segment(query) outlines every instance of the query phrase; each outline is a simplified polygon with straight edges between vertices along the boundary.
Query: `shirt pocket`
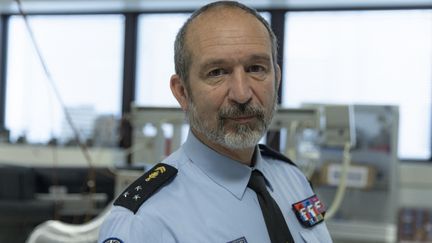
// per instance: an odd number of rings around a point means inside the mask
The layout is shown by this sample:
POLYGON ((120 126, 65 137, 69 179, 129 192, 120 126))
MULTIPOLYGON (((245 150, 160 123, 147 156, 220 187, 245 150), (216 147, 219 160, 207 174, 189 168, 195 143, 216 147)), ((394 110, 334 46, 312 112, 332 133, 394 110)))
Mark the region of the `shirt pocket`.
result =
POLYGON ((302 236, 303 242, 308 243, 320 243, 317 238, 313 232, 305 231, 300 231, 300 235, 302 236))

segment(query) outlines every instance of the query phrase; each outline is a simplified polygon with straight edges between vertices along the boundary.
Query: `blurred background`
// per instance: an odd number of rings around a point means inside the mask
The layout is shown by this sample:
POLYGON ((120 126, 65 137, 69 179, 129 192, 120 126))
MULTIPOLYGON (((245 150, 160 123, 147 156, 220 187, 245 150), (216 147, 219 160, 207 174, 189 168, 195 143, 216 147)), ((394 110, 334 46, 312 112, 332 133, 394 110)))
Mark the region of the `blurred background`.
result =
MULTIPOLYGON (((162 0, 96 0, 92 1, 66 0, 0 0, 0 242, 95 242, 100 222, 113 199, 131 181, 178 147, 185 138, 187 129, 183 115, 169 88, 169 78, 174 72, 173 45, 176 32, 194 10, 211 1, 195 0, 184 1, 162 0)), ((335 242, 432 242, 432 122, 432 0, 253 0, 241 2, 257 9, 269 21, 279 40, 279 64, 283 70, 279 102, 281 108, 269 133, 262 141, 283 152, 296 161, 314 184, 317 192, 334 211, 327 223, 335 242)))

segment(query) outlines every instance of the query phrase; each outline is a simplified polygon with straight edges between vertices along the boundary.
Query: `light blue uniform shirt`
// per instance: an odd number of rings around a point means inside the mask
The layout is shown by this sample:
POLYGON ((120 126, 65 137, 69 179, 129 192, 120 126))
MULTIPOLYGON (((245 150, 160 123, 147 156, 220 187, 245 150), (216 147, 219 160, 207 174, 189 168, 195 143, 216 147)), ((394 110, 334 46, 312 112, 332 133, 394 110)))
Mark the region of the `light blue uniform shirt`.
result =
POLYGON ((309 228, 301 225, 292 209, 292 204, 304 200, 314 194, 307 180, 298 168, 288 163, 267 157, 262 157, 258 148, 255 153, 255 168, 247 166, 218 153, 202 143, 190 132, 186 141, 181 148, 161 162, 178 168, 178 174, 170 183, 166 185, 144 202, 135 214, 128 209, 120 206, 114 206, 110 214, 102 225, 98 243, 110 238, 118 239, 125 243, 169 243, 173 242, 186 243, 225 243, 229 242, 244 243, 271 243, 256 194, 253 190, 247 187, 252 170, 257 169, 262 172, 266 179, 269 192, 278 204, 283 214, 295 242, 322 243, 332 242, 328 231, 324 222, 309 228))

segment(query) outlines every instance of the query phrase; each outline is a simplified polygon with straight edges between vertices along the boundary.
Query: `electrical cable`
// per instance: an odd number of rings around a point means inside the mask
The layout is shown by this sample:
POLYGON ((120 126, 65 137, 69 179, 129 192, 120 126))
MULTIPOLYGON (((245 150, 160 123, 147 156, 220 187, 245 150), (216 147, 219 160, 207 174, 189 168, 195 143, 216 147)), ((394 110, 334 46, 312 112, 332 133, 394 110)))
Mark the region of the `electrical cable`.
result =
POLYGON ((351 147, 351 143, 350 142, 346 142, 344 147, 343 154, 343 161, 340 176, 339 184, 334 198, 332 203, 330 207, 327 211, 325 216, 326 220, 333 218, 338 210, 339 210, 341 203, 345 195, 346 190, 347 186, 347 182, 346 182, 348 174, 348 170, 351 162, 351 155, 350 151, 351 147))
MULTIPOLYGON (((51 152, 52 152, 52 163, 51 184, 51 188, 56 188, 59 186, 58 171, 58 163, 59 165, 58 152, 57 145, 55 142, 51 144, 49 144, 51 152)), ((60 220, 60 204, 56 202, 55 204, 54 202, 53 219, 56 220, 60 220)), ((48 95, 49 103, 50 110, 53 111, 54 110, 52 97, 48 95)), ((54 118, 53 113, 55 112, 50 112, 50 122, 54 124, 54 118)), ((52 135, 54 134, 53 130, 51 130, 52 135)), ((47 89, 49 88, 48 86, 47 89)))
MULTIPOLYGON (((59 185, 57 169, 58 169, 58 157, 57 148, 53 146, 52 148, 53 158, 53 163, 52 180, 51 184, 55 187, 59 185)), ((60 208, 58 203, 55 203, 54 206, 54 217, 52 217, 56 220, 59 220, 60 218, 60 208)))
POLYGON ((287 132, 286 141, 286 148, 285 153, 291 160, 296 161, 297 161, 297 157, 296 140, 296 134, 299 126, 299 122, 297 121, 292 121, 290 124, 290 126, 287 132))
POLYGON ((87 177, 86 181, 86 185, 89 189, 89 193, 92 194, 96 192, 96 182, 95 173, 93 165, 91 156, 88 149, 87 145, 81 142, 80 136, 79 132, 74 123, 67 109, 53 78, 44 59, 41 51, 37 42, 34 34, 29 22, 27 14, 25 13, 23 9, 21 0, 14 0, 17 4, 19 13, 23 18, 24 22, 32 44, 35 49, 38 59, 43 69, 45 75, 60 105, 65 116, 66 120, 68 124, 72 130, 76 141, 87 163, 89 168, 87 177))

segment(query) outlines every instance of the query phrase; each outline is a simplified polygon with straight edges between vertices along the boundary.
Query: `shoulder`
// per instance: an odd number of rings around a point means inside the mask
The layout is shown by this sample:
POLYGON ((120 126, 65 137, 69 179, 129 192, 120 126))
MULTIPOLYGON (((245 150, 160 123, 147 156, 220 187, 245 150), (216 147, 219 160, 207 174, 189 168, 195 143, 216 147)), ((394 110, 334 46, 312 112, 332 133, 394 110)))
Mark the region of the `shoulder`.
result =
MULTIPOLYGON (((140 243, 147 242, 151 243, 164 242, 175 242, 174 238, 166 228, 161 220, 160 216, 155 208, 155 204, 151 202, 156 198, 162 196, 166 199, 165 191, 169 189, 177 177, 179 169, 185 161, 184 157, 177 151, 172 154, 161 163, 154 166, 137 179, 122 192, 115 201, 112 208, 105 218, 100 230, 98 243, 115 242, 109 240, 116 240, 122 243, 140 243), (148 205, 147 210, 144 216, 138 212, 144 205, 148 205)), ((160 202, 160 200, 155 201, 160 202)))
POLYGON ((168 240, 173 237, 166 230, 162 223, 156 218, 151 215, 145 218, 139 217, 126 208, 120 207, 113 207, 110 212, 104 220, 99 232, 98 243, 143 243, 174 242, 174 240, 168 240))
POLYGON ((280 174, 281 178, 285 178, 291 184, 297 185, 301 188, 311 189, 311 193, 313 191, 311 182, 307 179, 303 172, 299 169, 295 163, 283 154, 265 145, 259 145, 260 152, 262 156, 268 163, 271 167, 272 174, 280 174))
POLYGON ((121 206, 135 213, 136 213, 143 203, 153 195, 154 193, 174 179, 177 174, 178 170, 174 167, 168 164, 163 163, 159 163, 149 170, 136 180, 123 191, 114 202, 114 206, 121 206))
POLYGON ((265 157, 269 157, 272 159, 273 159, 285 162, 291 165, 296 166, 294 162, 293 162, 287 157, 281 153, 265 145, 261 144, 258 145, 261 155, 265 157))
POLYGON ((164 194, 164 191, 168 188, 175 182, 175 178, 177 178, 178 172, 185 163, 187 159, 181 149, 175 152, 163 160, 162 162, 155 165, 132 183, 117 197, 113 204, 127 209, 135 214, 145 202, 151 198, 155 197, 155 194, 164 194))

